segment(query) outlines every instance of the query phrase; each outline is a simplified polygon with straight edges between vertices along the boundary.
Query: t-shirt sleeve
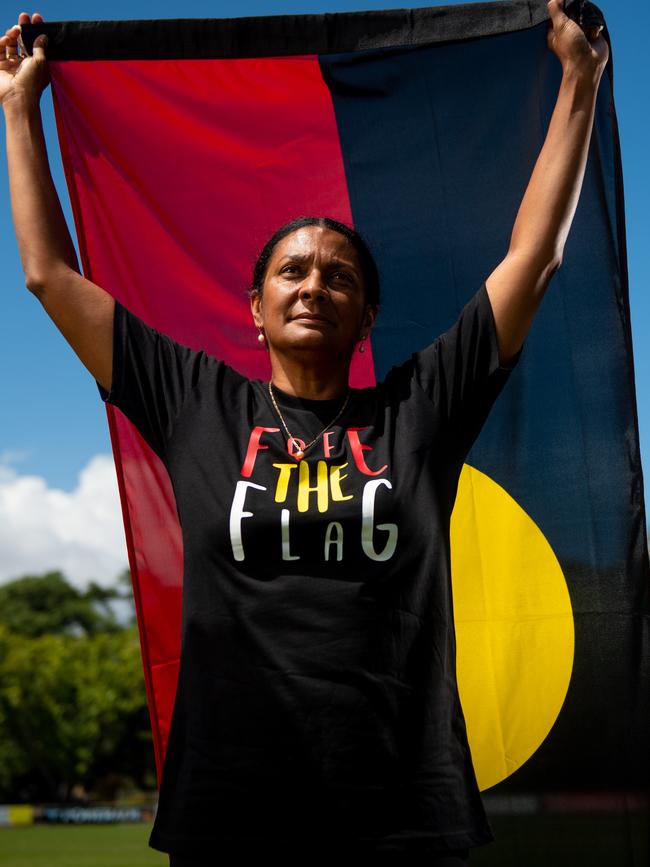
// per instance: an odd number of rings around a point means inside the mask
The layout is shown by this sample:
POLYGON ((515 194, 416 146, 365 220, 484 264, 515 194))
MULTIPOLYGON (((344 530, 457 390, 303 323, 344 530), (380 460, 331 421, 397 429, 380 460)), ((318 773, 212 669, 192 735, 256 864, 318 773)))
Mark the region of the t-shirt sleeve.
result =
POLYGON ((113 355, 111 388, 109 392, 96 380, 102 400, 119 408, 135 426, 151 448, 163 461, 168 443, 187 394, 197 384, 203 360, 207 357, 204 351, 195 351, 150 326, 115 299, 113 331, 113 355))
POLYGON ((521 358, 523 345, 506 366, 499 363, 498 342, 495 319, 486 286, 484 281, 461 311, 455 323, 428 346, 413 356, 415 379, 434 404, 442 430, 446 432, 451 445, 465 455, 479 434, 496 399, 521 358))

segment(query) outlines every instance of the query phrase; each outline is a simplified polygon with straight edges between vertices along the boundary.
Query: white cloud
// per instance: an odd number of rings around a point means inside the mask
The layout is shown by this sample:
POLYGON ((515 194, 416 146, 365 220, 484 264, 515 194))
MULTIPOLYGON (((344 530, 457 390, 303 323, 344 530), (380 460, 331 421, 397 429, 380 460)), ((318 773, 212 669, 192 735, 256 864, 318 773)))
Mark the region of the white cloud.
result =
POLYGON ((28 574, 39 574, 59 569, 71 583, 83 590, 91 579, 104 586, 113 585, 118 574, 129 566, 114 461, 111 455, 95 455, 81 472, 77 486, 70 492, 50 487, 42 476, 21 474, 8 464, 22 458, 15 452, 4 452, 0 457, 0 583, 28 574))

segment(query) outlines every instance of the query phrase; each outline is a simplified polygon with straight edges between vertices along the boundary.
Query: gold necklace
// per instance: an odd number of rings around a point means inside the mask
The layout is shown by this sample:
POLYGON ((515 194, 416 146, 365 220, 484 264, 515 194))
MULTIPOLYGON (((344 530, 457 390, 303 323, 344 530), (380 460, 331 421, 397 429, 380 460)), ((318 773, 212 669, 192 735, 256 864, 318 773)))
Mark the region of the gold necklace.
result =
POLYGON ((343 413, 349 400, 350 394, 349 388, 344 403, 336 416, 313 440, 301 449, 297 440, 291 435, 273 394, 271 380, 268 385, 272 402, 289 439, 297 449, 293 456, 300 461, 304 456, 306 451, 317 442, 320 438, 338 419, 343 413))

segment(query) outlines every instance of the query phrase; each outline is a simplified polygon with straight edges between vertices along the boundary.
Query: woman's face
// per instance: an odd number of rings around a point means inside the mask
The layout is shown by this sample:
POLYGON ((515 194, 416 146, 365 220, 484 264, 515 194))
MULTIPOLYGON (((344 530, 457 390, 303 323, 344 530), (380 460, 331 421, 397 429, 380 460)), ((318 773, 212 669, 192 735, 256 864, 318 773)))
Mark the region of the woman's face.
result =
POLYGON ((351 356, 357 340, 368 335, 375 318, 372 308, 366 303, 362 272, 357 252, 346 237, 335 231, 317 226, 306 226, 296 230, 279 241, 268 264, 262 294, 251 297, 251 307, 256 325, 263 328, 271 352, 287 353, 309 350, 339 357, 351 356))

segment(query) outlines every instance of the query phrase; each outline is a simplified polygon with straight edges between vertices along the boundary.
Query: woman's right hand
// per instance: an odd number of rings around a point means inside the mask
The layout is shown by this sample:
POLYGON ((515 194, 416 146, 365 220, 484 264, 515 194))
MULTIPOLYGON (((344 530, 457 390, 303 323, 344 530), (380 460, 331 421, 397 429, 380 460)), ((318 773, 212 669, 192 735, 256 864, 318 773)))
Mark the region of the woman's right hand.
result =
MULTIPOLYGON (((0 38, 0 104, 5 105, 7 101, 21 95, 25 96, 29 102, 38 104, 42 92, 47 86, 50 80, 50 76, 44 48, 47 44, 47 37, 43 33, 34 40, 33 55, 19 54, 20 25, 30 23, 29 13, 21 12, 18 17, 18 24, 8 29, 5 35, 0 38)), ((31 23, 40 23, 44 20, 38 12, 32 15, 31 23)))

